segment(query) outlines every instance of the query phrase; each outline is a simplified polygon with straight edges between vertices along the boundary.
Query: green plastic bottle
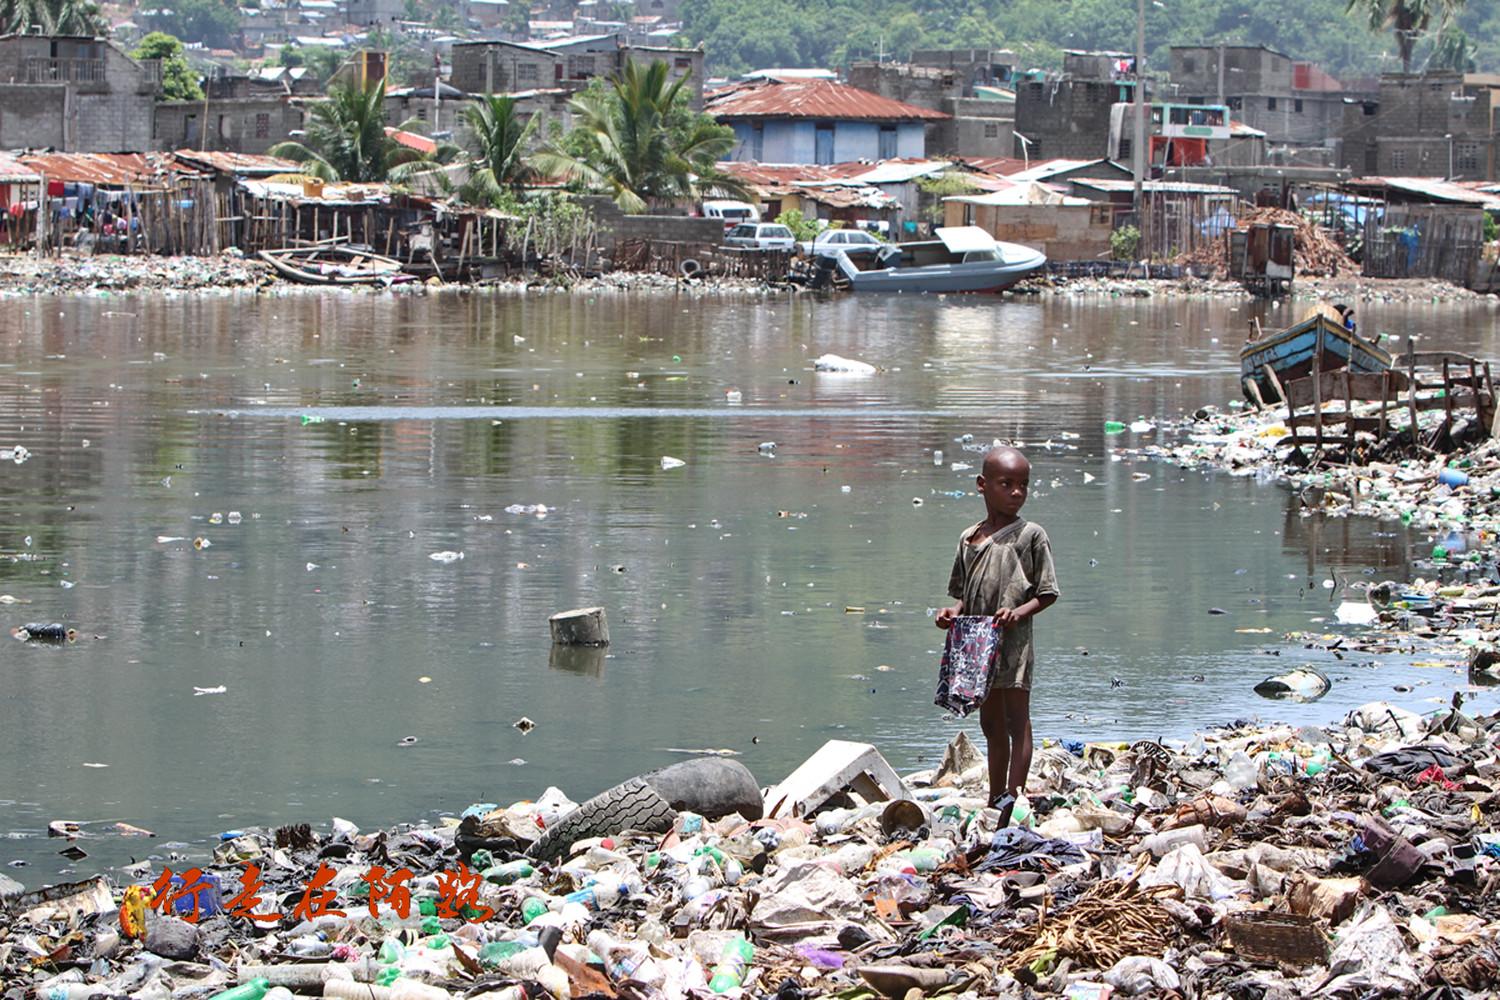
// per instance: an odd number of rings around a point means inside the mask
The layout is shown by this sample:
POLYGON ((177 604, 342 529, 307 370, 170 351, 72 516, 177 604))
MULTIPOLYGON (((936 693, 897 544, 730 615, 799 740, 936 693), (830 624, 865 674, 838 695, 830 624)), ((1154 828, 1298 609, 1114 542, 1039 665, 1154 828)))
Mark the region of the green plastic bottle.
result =
POLYGON ((1112 434, 1121 433, 1126 430, 1126 426, 1123 422, 1110 420, 1105 422, 1104 429, 1106 434, 1112 434))
POLYGON ((254 978, 248 982, 215 994, 211 1000, 261 1000, 270 989, 270 983, 268 978, 254 978))
POLYGON ((522 904, 523 923, 529 924, 548 911, 548 906, 545 900, 538 897, 528 897, 522 904))
POLYGON ((737 936, 726 942, 719 962, 713 969, 709 987, 712 992, 720 994, 725 993, 742 985, 754 955, 753 945, 743 937, 737 936))
POLYGON ((496 866, 492 866, 483 871, 483 876, 485 880, 494 884, 506 885, 531 876, 535 870, 533 866, 524 860, 518 860, 496 866))
POLYGON ((1448 551, 1443 545, 1439 544, 1434 546, 1432 553, 1432 559, 1435 561, 1446 561, 1449 555, 1448 551))
POLYGON ((387 938, 382 943, 378 952, 378 960, 381 964, 392 965, 400 962, 405 957, 405 950, 402 944, 393 938, 387 938))

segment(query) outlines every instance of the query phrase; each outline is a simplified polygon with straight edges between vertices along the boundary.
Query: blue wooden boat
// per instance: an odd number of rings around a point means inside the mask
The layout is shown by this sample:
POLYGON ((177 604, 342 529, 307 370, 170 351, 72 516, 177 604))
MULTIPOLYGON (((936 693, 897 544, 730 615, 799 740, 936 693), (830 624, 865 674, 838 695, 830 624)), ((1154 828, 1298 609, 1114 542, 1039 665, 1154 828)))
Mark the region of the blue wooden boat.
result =
POLYGON ((1282 395, 1265 372, 1268 367, 1280 383, 1310 375, 1316 363, 1320 372, 1346 368, 1357 373, 1378 373, 1390 369, 1392 357, 1387 351, 1347 330, 1330 307, 1320 306, 1297 324, 1264 337, 1250 341, 1241 351, 1242 390, 1251 402, 1258 402, 1251 388, 1252 382, 1259 391, 1260 399, 1268 403, 1279 401, 1282 395))

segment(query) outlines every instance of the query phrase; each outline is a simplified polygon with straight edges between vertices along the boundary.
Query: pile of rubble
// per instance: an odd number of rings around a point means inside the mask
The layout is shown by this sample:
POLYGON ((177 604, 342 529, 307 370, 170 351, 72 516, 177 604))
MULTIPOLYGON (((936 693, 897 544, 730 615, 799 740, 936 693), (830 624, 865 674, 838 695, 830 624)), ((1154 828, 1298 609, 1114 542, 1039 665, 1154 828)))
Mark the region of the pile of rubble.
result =
POLYGON ((708 798, 744 767, 710 758, 721 777, 666 788, 647 774, 576 807, 554 788, 534 802, 477 805, 442 824, 363 832, 336 818, 329 833, 301 826, 233 831, 202 861, 149 859, 106 878, 28 893, 0 890, 0 974, 5 1000, 217 997, 228 1000, 314 996, 375 1000, 645 998, 727 995, 799 997, 1040 996, 1464 996, 1498 987, 1500 916, 1500 716, 1471 718, 1456 710, 1426 719, 1381 702, 1356 710, 1338 727, 1227 729, 1176 742, 1044 744, 1009 828, 985 802, 986 765, 963 735, 954 740, 939 768, 898 779, 872 746, 834 741, 762 797, 693 813, 679 797, 708 798))
POLYGON ((51 294, 101 294, 130 291, 195 291, 252 287, 271 281, 269 266, 245 257, 236 251, 215 257, 167 257, 144 255, 122 256, 66 253, 52 257, 37 257, 33 255, 0 255, 0 296, 51 294))
MULTIPOLYGON (((1294 266, 1297 277, 1357 275, 1361 266, 1351 259, 1325 229, 1297 212, 1273 207, 1260 207, 1248 211, 1237 220, 1237 227, 1242 228, 1258 223, 1290 226, 1294 228, 1294 266)), ((1177 263, 1212 269, 1217 275, 1226 275, 1229 269, 1229 243, 1227 236, 1223 239, 1206 242, 1197 249, 1178 258, 1177 263)))

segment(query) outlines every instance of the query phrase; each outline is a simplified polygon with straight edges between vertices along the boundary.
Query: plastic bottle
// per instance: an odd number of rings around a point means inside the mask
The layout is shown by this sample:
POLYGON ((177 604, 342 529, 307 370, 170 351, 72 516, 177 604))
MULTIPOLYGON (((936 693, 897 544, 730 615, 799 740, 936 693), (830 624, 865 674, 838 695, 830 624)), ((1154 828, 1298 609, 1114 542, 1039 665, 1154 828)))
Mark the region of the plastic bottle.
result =
POLYGON ((601 929, 588 933, 587 946, 602 959, 607 973, 616 983, 631 980, 653 985, 664 982, 664 974, 652 958, 648 947, 644 943, 620 941, 601 929))
POLYGON ((63 982, 44 987, 37 987, 35 993, 37 1000, 85 1000, 96 995, 106 995, 111 992, 108 987, 102 984, 91 985, 74 982, 63 982))
POLYGON ((533 896, 524 900, 522 906, 523 923, 529 924, 542 915, 548 912, 549 908, 545 900, 533 896))
POLYGON ((940 449, 933 451, 933 465, 936 467, 942 467, 944 463, 944 452, 940 449))
POLYGON ((1432 550, 1431 557, 1434 561, 1446 561, 1449 554, 1447 548, 1441 544, 1437 544, 1432 550))
POLYGON ((1122 433, 1126 430, 1126 426, 1123 422, 1111 420, 1105 422, 1104 427, 1105 433, 1110 434, 1122 433))
POLYGON ((1156 833, 1146 837, 1140 842, 1139 851, 1148 851, 1155 857, 1159 858, 1186 844, 1193 844, 1202 852, 1207 851, 1209 846, 1206 829, 1200 825, 1194 825, 1156 833))
POLYGON ((534 872, 534 867, 528 862, 524 860, 518 860, 495 866, 489 867, 483 871, 483 878, 487 881, 495 884, 506 885, 531 876, 534 872))
POLYGON ((709 985, 710 990, 715 993, 725 993, 742 985, 754 954, 754 948, 747 939, 736 935, 726 942, 719 962, 713 969, 709 985))
POLYGON ((261 1000, 270 989, 270 983, 268 979, 262 977, 253 979, 247 982, 223 991, 213 996, 210 1000, 261 1000))
POLYGON ((903 869, 918 873, 924 873, 933 871, 943 863, 945 857, 943 853, 931 848, 918 847, 894 856, 903 869))
POLYGON ((1467 485, 1469 481, 1469 476, 1465 473, 1457 469, 1451 468, 1444 468, 1438 475, 1438 481, 1451 487, 1467 485))
POLYGON ((562 904, 577 903, 592 911, 611 909, 630 894, 630 890, 623 879, 611 872, 601 872, 582 889, 563 897, 562 904))

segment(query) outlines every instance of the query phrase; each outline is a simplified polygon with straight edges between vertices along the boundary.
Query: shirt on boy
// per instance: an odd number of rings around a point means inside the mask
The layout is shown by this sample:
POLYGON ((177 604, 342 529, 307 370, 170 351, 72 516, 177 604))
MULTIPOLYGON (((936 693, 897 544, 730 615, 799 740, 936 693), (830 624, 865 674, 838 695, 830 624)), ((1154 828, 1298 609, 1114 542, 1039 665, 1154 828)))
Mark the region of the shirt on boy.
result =
MULTIPOLYGON (((948 588, 949 595, 963 602, 963 615, 993 615, 1001 608, 1015 608, 1033 598, 1046 595, 1059 596, 1059 592, 1048 537, 1040 526, 1020 518, 975 545, 968 544, 983 523, 975 524, 961 534, 948 588)), ((995 668, 993 687, 1031 689, 1034 661, 1031 618, 1005 628, 999 658, 995 668)))

